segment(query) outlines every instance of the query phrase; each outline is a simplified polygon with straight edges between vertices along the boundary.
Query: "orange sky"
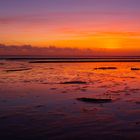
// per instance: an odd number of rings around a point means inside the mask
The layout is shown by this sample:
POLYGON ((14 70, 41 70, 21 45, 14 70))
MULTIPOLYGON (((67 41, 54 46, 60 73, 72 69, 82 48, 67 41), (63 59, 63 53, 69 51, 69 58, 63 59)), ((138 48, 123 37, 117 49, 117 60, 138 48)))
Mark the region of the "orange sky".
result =
POLYGON ((62 1, 61 3, 54 3, 50 1, 46 2, 41 0, 42 3, 35 0, 34 2, 31 0, 29 3, 26 1, 22 4, 14 0, 12 3, 7 0, 0 5, 1 10, 0 23, 0 43, 8 45, 20 45, 29 44, 34 46, 43 47, 51 46, 64 47, 80 48, 81 49, 85 48, 96 49, 102 48, 118 52, 124 50, 122 51, 133 50, 140 50, 140 12, 140 2, 136 0, 132 1, 128 0, 127 2, 123 0, 118 0, 118 2, 113 1, 109 0, 106 3, 102 0, 87 0, 87 2, 78 0, 69 2, 62 1))

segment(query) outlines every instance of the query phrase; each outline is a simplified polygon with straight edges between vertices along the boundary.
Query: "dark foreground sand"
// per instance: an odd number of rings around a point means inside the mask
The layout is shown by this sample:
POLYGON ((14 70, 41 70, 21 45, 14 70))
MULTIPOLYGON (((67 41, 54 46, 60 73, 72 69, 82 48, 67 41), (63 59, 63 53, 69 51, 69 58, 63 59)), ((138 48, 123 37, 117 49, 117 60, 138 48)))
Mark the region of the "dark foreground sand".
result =
POLYGON ((25 61, 2 61, 0 67, 0 139, 34 139, 57 140, 75 140, 79 139, 82 140, 88 139, 105 140, 140 140, 140 70, 131 70, 131 68, 140 68, 140 63, 130 62, 101 63, 56 63, 50 64, 29 63, 25 61), (84 100, 78 100, 87 98, 97 99, 89 102, 84 100), (108 67, 115 67, 115 69, 106 69, 108 67), (107 67, 103 69, 100 68, 100 67, 107 67), (111 99, 106 101, 105 99, 111 99))

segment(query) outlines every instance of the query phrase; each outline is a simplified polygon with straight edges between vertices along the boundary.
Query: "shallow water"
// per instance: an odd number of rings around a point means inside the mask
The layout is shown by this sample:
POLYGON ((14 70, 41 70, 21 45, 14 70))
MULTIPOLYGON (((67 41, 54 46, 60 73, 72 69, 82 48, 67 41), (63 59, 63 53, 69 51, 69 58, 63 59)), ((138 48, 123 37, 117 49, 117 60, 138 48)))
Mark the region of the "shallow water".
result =
POLYGON ((104 139, 139 139, 140 135, 140 71, 131 71, 132 67, 140 68, 140 62, 110 62, 78 63, 28 63, 28 61, 12 61, 0 60, 0 67, 0 137, 5 138, 18 138, 23 139, 27 138, 48 139, 54 140, 61 139, 104 139), (81 102, 75 99, 83 97, 104 99, 105 98, 113 99, 111 103, 89 103, 81 102), (98 69, 94 69, 101 67, 117 67, 117 69, 108 69, 104 70, 98 69))

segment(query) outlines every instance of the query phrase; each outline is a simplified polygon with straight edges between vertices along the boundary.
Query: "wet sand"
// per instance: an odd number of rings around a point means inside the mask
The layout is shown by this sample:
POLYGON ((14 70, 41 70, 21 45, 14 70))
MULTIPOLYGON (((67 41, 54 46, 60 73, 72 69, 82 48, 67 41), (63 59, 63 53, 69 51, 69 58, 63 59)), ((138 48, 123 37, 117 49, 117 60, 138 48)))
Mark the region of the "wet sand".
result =
POLYGON ((140 70, 131 70, 131 68, 140 68, 140 63, 136 62, 115 62, 77 63, 46 63, 42 64, 38 63, 29 63, 26 61, 18 61, 2 60, 0 67, 0 137, 3 139, 38 139, 59 140, 66 139, 70 140, 81 139, 113 140, 138 140, 140 137, 140 70), (113 67, 116 69, 97 69, 100 68, 108 68, 113 67), (88 99, 86 102, 76 99, 88 99), (89 99, 94 99, 94 102, 88 102, 89 99), (110 102, 105 102, 107 98, 110 102))

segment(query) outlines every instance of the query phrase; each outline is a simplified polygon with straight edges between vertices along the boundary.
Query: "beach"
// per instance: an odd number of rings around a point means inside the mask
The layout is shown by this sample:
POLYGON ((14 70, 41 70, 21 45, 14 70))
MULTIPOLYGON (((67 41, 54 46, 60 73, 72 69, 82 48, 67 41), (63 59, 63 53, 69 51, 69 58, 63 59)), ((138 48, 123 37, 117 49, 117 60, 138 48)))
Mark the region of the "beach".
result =
POLYGON ((82 63, 78 62, 72 63, 65 62, 59 63, 54 62, 42 63, 42 61, 26 60, 6 60, 2 59, 0 62, 0 137, 3 139, 27 139, 37 139, 60 140, 65 139, 69 140, 80 139, 80 140, 91 139, 101 140, 103 139, 110 140, 114 139, 115 140, 138 140, 140 136, 140 62, 119 62, 119 60, 115 62, 112 61, 108 62, 86 62, 82 63))

